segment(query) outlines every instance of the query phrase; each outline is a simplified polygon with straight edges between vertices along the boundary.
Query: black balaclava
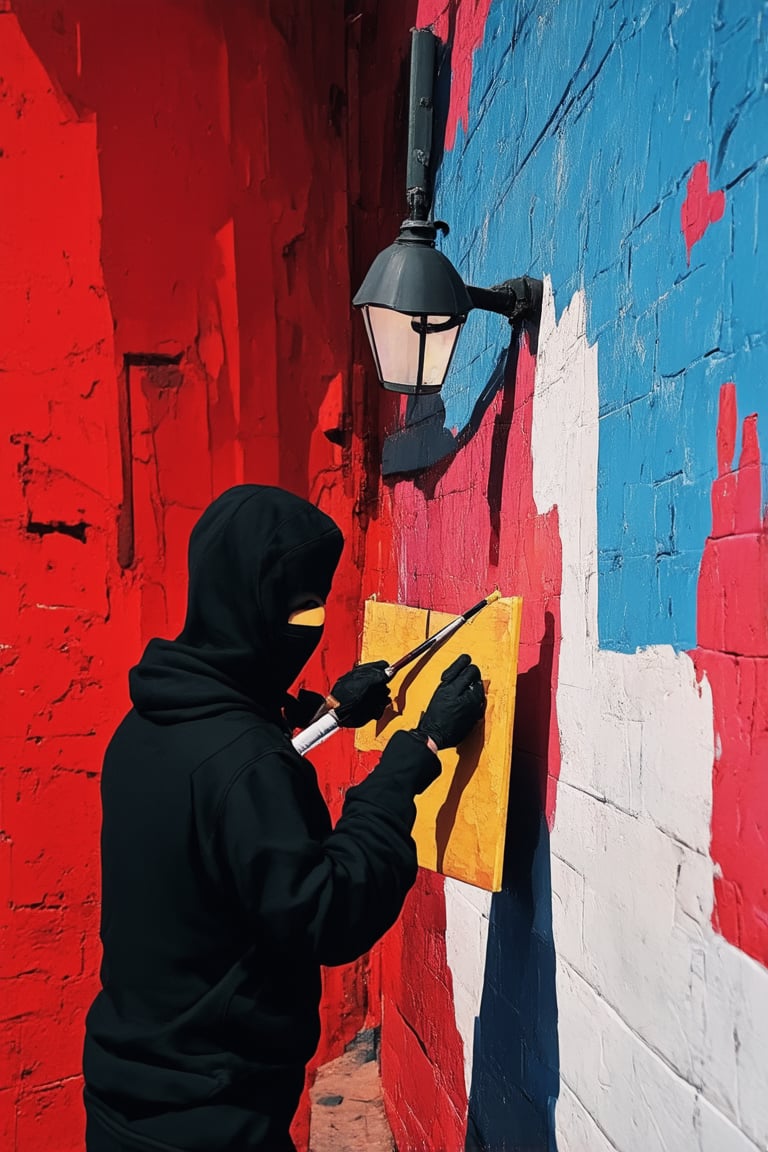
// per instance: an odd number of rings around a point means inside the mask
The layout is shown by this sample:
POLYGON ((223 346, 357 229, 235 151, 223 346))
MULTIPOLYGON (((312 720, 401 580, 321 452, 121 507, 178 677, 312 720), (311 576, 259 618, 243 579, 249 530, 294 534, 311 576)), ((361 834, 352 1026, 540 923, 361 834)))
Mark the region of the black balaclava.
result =
POLYGON ((195 526, 190 537, 188 604, 185 625, 176 640, 153 639, 129 677, 131 697, 136 711, 160 723, 208 717, 242 707, 276 720, 287 691, 319 643, 323 628, 288 624, 288 618, 297 598, 314 596, 325 602, 343 546, 342 533, 330 518, 308 502, 280 488, 244 484, 226 491, 208 507, 195 526))

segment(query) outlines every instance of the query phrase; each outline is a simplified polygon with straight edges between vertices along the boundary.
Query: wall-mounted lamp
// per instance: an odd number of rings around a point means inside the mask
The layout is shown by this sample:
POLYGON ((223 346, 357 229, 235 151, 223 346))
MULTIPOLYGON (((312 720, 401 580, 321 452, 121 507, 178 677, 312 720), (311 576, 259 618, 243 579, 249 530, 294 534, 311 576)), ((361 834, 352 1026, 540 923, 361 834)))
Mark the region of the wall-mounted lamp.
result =
POLYGON ((536 316, 541 308, 542 282, 525 276, 488 289, 466 285, 453 264, 434 246, 438 230, 448 233, 447 224, 429 219, 430 190, 429 173, 432 133, 436 38, 430 30, 413 29, 412 36, 407 192, 410 213, 394 243, 376 257, 352 303, 362 311, 379 379, 385 389, 410 394, 438 393, 445 380, 463 324, 472 308, 499 313, 513 322, 536 316))

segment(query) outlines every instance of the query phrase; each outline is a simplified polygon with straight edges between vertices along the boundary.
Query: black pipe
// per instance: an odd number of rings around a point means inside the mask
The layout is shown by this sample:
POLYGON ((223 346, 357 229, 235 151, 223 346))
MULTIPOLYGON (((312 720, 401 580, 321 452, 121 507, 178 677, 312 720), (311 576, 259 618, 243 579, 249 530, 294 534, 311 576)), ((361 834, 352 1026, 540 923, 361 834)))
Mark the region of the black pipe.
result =
POLYGON ((435 78, 435 60, 437 39, 429 29, 413 29, 412 34, 406 187, 411 219, 424 220, 428 218, 431 196, 430 171, 433 125, 433 93, 435 78))

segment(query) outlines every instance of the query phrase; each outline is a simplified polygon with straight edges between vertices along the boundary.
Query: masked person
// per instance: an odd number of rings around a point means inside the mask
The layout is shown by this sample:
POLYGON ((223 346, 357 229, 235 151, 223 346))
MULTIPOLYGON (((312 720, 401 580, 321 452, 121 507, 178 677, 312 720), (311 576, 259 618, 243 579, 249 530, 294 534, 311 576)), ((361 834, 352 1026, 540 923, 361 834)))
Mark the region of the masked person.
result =
MULTIPOLYGON (((131 710, 118 728, 106 751, 102 777, 102 987, 87 1016, 84 1060, 88 1152, 281 1152, 294 1148, 288 1130, 303 1088, 305 1067, 319 1040, 320 966, 347 963, 367 951, 393 923, 415 878, 414 800, 441 772, 436 749, 460 743, 483 714, 485 696, 478 669, 464 656, 448 669, 416 731, 395 733, 369 777, 350 789, 334 829, 311 764, 293 749, 285 716, 288 690, 320 641, 323 609, 344 542, 336 524, 314 506, 280 489, 245 484, 223 493, 202 516, 190 536, 188 614, 177 640, 152 639, 130 677, 131 710)), ((383 662, 359 666, 333 686, 343 724, 356 727, 381 715, 389 698, 383 662)))

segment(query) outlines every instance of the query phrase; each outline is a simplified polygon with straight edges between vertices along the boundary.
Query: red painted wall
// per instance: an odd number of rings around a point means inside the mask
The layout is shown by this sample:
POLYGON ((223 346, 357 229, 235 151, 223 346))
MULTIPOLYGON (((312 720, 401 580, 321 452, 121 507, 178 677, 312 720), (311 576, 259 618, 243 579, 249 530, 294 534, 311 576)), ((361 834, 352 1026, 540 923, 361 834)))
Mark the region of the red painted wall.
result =
MULTIPOLYGON (((242 480, 278 483, 320 503, 343 527, 348 542, 330 609, 327 641, 309 680, 323 685, 355 660, 364 536, 376 493, 362 465, 366 446, 378 438, 378 398, 359 363, 362 346, 350 323, 351 280, 396 226, 393 189, 401 183, 383 144, 393 133, 412 5, 363 3, 350 21, 341 0, 312 4, 142 0, 21 0, 0 6, 0 162, 9 196, 0 219, 0 302, 3 433, 0 439, 0 638, 2 758, 0 781, 0 1036, 0 1147, 65 1152, 82 1147, 79 1067, 83 1015, 94 991, 98 962, 98 774, 104 745, 128 703, 126 672, 152 634, 173 634, 183 617, 185 539, 200 509, 223 488, 242 480)), ((378 1019, 378 978, 375 960, 327 973, 321 1058, 334 1053, 361 1027, 378 1019)), ((356 768, 351 741, 343 736, 316 760, 333 811, 356 768)), ((295 1128, 300 1144, 306 1134, 306 1113, 295 1128)))

